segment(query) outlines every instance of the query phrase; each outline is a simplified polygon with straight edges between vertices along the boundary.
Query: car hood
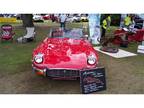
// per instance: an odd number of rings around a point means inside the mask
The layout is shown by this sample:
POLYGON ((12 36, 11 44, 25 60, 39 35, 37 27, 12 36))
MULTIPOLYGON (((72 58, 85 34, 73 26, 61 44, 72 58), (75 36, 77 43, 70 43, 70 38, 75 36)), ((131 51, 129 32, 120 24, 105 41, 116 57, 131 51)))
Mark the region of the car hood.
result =
POLYGON ((95 55, 97 58, 97 54, 96 52, 93 48, 91 44, 86 40, 82 39, 76 39, 62 38, 64 39, 56 38, 47 38, 34 50, 33 57, 36 54, 40 53, 44 54, 43 59, 44 57, 44 60, 42 64, 40 64, 49 68, 63 68, 80 69, 92 67, 95 67, 96 64, 92 66, 87 64, 87 57, 91 54, 95 55))

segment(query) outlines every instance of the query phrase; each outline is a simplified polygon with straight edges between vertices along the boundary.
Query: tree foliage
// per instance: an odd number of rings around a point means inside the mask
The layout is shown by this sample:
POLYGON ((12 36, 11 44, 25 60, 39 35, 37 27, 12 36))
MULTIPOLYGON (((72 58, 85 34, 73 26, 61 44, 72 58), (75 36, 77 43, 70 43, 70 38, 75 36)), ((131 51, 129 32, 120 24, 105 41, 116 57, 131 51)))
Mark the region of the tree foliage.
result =
POLYGON ((21 17, 23 22, 23 26, 26 27, 33 27, 34 26, 33 21, 33 15, 31 14, 21 14, 21 17))

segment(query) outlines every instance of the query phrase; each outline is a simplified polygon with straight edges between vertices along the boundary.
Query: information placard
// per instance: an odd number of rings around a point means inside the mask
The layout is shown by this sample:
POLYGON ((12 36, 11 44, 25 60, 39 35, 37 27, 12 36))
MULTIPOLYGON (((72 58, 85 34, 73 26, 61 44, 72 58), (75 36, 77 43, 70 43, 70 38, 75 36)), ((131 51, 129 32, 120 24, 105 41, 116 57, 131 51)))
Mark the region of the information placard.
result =
POLYGON ((85 94, 91 93, 99 91, 106 90, 106 86, 105 73, 105 68, 101 67, 101 68, 92 69, 88 70, 82 70, 80 73, 80 81, 82 93, 85 94))

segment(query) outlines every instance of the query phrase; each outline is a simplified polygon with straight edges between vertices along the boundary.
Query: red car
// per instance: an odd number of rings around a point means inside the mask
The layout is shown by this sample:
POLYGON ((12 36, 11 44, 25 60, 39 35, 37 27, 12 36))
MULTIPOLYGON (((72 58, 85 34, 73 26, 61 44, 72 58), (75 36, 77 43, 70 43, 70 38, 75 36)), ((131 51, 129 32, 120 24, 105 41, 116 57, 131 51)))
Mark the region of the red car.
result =
POLYGON ((140 42, 144 40, 144 29, 135 29, 135 32, 133 33, 129 32, 129 30, 125 28, 127 30, 121 29, 119 29, 115 30, 114 35, 115 35, 113 43, 118 45, 122 44, 124 40, 123 37, 126 36, 127 36, 128 40, 127 38, 128 42, 128 43, 133 42, 140 42))
POLYGON ((44 15, 43 18, 45 20, 50 20, 50 18, 51 20, 50 15, 46 14, 48 15, 44 15))
POLYGON ((95 51, 93 47, 83 34, 83 30, 81 29, 75 29, 65 30, 57 29, 53 29, 52 31, 51 29, 49 36, 43 40, 43 42, 35 49, 34 49, 32 57, 32 64, 33 70, 36 74, 41 75, 55 79, 76 79, 80 77, 79 75, 80 75, 81 70, 85 70, 97 68, 98 60, 98 55, 96 51, 95 51))

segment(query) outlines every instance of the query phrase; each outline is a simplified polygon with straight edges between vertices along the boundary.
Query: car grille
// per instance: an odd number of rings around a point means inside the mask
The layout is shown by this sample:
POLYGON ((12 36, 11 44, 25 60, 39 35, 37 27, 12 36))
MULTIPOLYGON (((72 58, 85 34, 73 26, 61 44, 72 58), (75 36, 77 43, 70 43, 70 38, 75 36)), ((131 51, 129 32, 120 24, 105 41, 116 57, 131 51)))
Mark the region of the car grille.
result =
POLYGON ((47 76, 52 77, 79 77, 79 70, 70 70, 58 69, 54 69, 52 70, 48 70, 47 72, 47 76))

